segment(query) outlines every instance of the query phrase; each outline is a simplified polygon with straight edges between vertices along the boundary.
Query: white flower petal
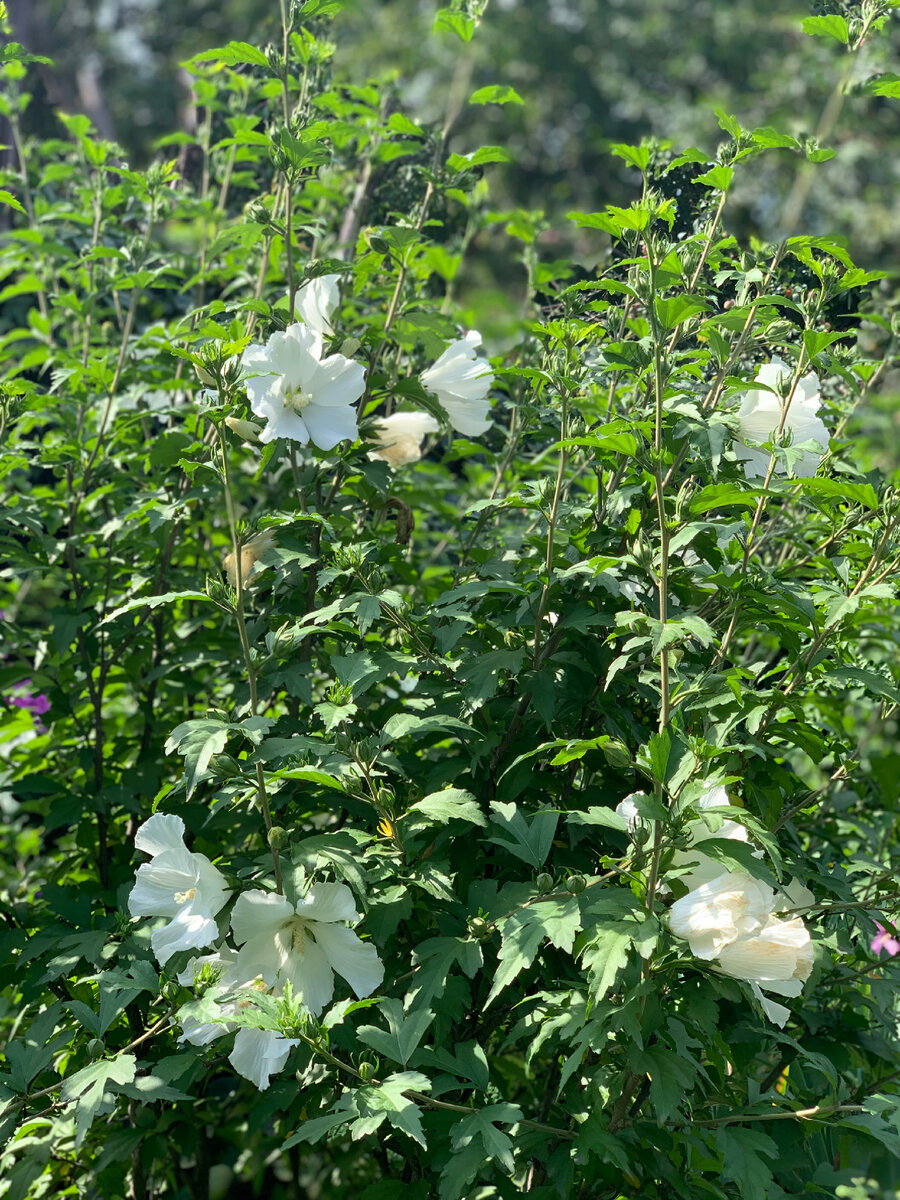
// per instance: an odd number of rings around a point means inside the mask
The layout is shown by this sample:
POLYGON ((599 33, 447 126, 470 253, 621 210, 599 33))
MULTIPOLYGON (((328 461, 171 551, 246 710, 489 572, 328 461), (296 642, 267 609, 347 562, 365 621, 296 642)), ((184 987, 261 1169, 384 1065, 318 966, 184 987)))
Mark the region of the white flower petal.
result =
POLYGON ((347 439, 354 442, 358 436, 357 418, 356 409, 349 407, 322 407, 317 404, 312 404, 304 412, 304 419, 312 442, 321 449, 330 450, 341 441, 347 439))
POLYGON ((135 835, 135 848, 147 854, 153 856, 170 849, 184 849, 185 824, 182 818, 176 815, 156 813, 141 825, 135 835))
POLYGON ((421 441, 429 434, 438 432, 440 426, 429 414, 421 412, 407 412, 403 411, 379 419, 372 436, 378 448, 367 452, 370 459, 384 461, 394 468, 419 461, 421 457, 421 441))
MULTIPOLYGON (((199 1046, 207 1045, 230 1031, 228 1025, 209 1022, 200 1022, 192 1017, 185 1017, 181 1024, 182 1032, 178 1039, 178 1043, 187 1042, 192 1045, 199 1046)), ((221 1006, 224 1015, 226 1006, 221 1006)))
POLYGON ((262 942, 272 939, 280 928, 286 925, 294 914, 293 908, 284 896, 260 890, 253 890, 240 894, 234 906, 231 916, 231 927, 236 944, 240 945, 257 938, 262 942))
POLYGON ((493 384, 494 376, 489 364, 483 359, 476 357, 474 347, 482 339, 473 331, 465 338, 452 343, 441 355, 434 364, 420 375, 420 380, 425 388, 435 393, 450 419, 453 428, 467 436, 476 436, 484 432, 490 423, 487 417, 490 407, 487 397, 493 384))
POLYGON ((323 882, 315 884, 297 904, 296 909, 297 915, 305 919, 310 919, 320 922, 356 922, 360 920, 360 915, 356 910, 352 892, 345 884, 323 882))
POLYGON ((166 925, 151 932, 151 949, 162 966, 176 953, 187 950, 202 948, 211 944, 219 937, 218 928, 214 919, 198 913, 182 912, 166 925))
POLYGON ((317 365, 317 370, 309 385, 317 405, 330 407, 354 404, 365 392, 365 371, 361 364, 340 354, 333 354, 317 365))
POLYGON ((314 937, 326 956, 331 967, 349 983, 358 998, 366 997, 379 987, 384 977, 384 968, 373 945, 362 941, 352 930, 340 925, 311 922, 310 927, 314 937))
MULTIPOLYGON (((283 982, 290 981, 295 995, 299 996, 312 1014, 316 1017, 332 1000, 334 992, 334 976, 325 951, 313 938, 314 923, 310 922, 303 935, 302 949, 287 957, 281 978, 283 982)), ((339 926, 321 925, 324 929, 343 928, 339 926)))
POLYGON ((750 876, 740 872, 725 872, 674 902, 669 915, 670 930, 677 936, 688 940, 693 954, 705 961, 719 956, 724 947, 740 938, 756 933, 762 927, 773 908, 775 891, 750 876))
POLYGON ((330 336, 333 332, 330 319, 340 300, 339 287, 340 275, 334 274, 319 276, 303 285, 295 295, 295 314, 314 331, 330 336))
POLYGON ((260 1090, 267 1090, 271 1076, 282 1070, 293 1047, 300 1043, 294 1039, 287 1039, 275 1031, 262 1029, 242 1028, 237 1033, 233 1050, 228 1060, 238 1073, 253 1083, 260 1090))
POLYGON ((621 800, 615 807, 615 812, 625 820, 629 834, 633 833, 640 823, 641 819, 635 800, 638 796, 645 797, 646 793, 640 792, 636 792, 628 795, 621 800))
POLYGON ((791 1014, 788 1008, 765 997, 757 984, 751 982, 750 987, 761 1006, 766 1016, 775 1024, 783 1029, 791 1014))

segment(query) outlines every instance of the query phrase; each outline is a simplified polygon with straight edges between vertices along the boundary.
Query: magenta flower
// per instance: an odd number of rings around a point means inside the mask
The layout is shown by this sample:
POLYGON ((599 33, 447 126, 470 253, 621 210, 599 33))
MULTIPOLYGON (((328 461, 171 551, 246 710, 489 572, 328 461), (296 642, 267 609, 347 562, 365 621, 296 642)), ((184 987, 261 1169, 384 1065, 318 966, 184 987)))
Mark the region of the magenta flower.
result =
POLYGON ((879 931, 871 943, 871 949, 873 953, 880 954, 884 949, 890 957, 896 955, 900 952, 900 941, 895 937, 884 927, 880 923, 876 922, 876 927, 879 931))

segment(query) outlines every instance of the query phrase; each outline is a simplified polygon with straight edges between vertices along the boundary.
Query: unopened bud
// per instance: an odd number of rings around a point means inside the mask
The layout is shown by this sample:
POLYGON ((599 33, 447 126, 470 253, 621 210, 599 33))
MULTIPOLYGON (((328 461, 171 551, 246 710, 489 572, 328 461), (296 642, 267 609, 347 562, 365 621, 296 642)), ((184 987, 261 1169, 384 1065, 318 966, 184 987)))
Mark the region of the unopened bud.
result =
POLYGON ((358 1070, 360 1078, 364 1083, 370 1080, 374 1077, 375 1071, 374 1065, 368 1061, 364 1061, 359 1064, 358 1070))
POLYGON ((225 422, 226 426, 240 438, 244 441, 250 443, 259 443, 259 427, 252 422, 244 419, 233 417, 226 417, 225 422))
POLYGON ((611 740, 601 745, 602 752, 608 764, 612 767, 618 769, 630 768, 633 764, 632 757, 624 743, 618 740, 611 740))
POLYGON ((645 825, 638 822, 630 832, 631 839, 636 846, 642 846, 651 838, 651 830, 645 825))
POLYGON ((468 924, 469 934, 478 941, 486 941, 492 936, 493 928, 487 921, 480 917, 474 917, 469 919, 468 924))
POLYGON ((87 1050, 92 1059, 96 1059, 102 1057, 105 1053, 105 1047, 103 1041, 98 1038, 92 1038, 88 1043, 87 1050))
POLYGON ((765 336, 770 340, 781 340, 793 333, 797 327, 791 322, 787 320, 775 320, 767 325, 765 329, 765 336))
POLYGON ((267 839, 270 849, 277 851, 287 847, 289 840, 289 834, 282 826, 273 826, 268 832, 267 839))
POLYGON ((210 372, 198 364, 195 364, 195 371, 198 378, 205 387, 217 389, 217 382, 210 372))
POLYGON ((360 338, 355 337, 348 337, 343 341, 339 352, 346 357, 351 358, 355 355, 361 344, 360 338))
POLYGON ((583 875, 577 874, 571 876, 566 880, 565 885, 566 889, 570 894, 575 895, 579 894, 585 890, 586 886, 586 881, 583 875))
POLYGON ((254 222, 263 226, 268 226, 271 221, 271 215, 265 204, 261 200, 257 200, 250 203, 247 207, 246 211, 249 218, 254 222))
POLYGON ((553 877, 549 874, 544 872, 539 874, 535 882, 535 886, 540 894, 546 894, 552 891, 554 884, 553 877))

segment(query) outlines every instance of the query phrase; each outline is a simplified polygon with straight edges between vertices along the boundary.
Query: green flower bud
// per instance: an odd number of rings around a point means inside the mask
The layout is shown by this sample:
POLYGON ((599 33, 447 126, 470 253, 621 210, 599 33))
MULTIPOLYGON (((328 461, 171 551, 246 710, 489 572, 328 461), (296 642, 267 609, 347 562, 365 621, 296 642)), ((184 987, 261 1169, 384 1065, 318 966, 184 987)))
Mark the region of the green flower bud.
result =
POLYGON ((283 849, 288 845, 289 839, 289 834, 283 827, 277 826, 273 826, 268 832, 267 840, 270 848, 276 851, 283 849))
POLYGON ((623 769, 630 768, 633 764, 632 757, 624 743, 618 740, 611 740, 602 745, 602 752, 608 764, 615 769, 623 769))
POLYGON ((489 940, 493 933, 493 926, 480 917, 469 918, 468 925, 470 936, 479 941, 484 941, 489 940))
POLYGON ((98 1038, 92 1038, 89 1042, 87 1048, 89 1054, 93 1059, 97 1059, 101 1057, 105 1054, 106 1050, 105 1046, 102 1040, 98 1038))
POLYGON ((553 877, 549 874, 544 872, 539 874, 535 882, 537 890, 541 894, 546 894, 552 891, 554 884, 553 877))
POLYGON ((579 894, 585 890, 586 886, 586 880, 581 874, 571 875, 566 881, 565 884, 566 889, 570 894, 575 895, 579 894))
POLYGON ((375 1073, 375 1067, 370 1061, 362 1061, 358 1067, 359 1075, 363 1082, 367 1082, 373 1078, 375 1073))

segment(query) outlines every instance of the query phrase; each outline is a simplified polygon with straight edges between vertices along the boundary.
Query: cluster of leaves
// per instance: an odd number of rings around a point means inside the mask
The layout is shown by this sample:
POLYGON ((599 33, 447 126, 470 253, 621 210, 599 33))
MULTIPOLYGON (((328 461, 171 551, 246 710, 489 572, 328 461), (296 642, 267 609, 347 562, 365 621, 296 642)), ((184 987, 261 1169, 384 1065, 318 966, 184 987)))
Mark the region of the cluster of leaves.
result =
MULTIPOLYGON (((3 831, 14 851, 3 869, 3 1196, 361 1195, 365 1199, 495 1196, 763 1199, 898 1183, 896 964, 870 953, 871 934, 896 913, 900 676, 897 651, 898 463, 865 457, 868 403, 896 353, 896 327, 871 297, 881 274, 856 267, 840 240, 796 235, 778 246, 741 245, 727 232, 728 194, 748 163, 793 139, 724 114, 715 162, 693 149, 662 162, 653 146, 616 145, 614 152, 645 180, 640 200, 570 217, 607 257, 592 279, 543 255, 539 214, 491 210, 482 169, 506 156, 496 145, 449 153, 450 123, 420 124, 398 109, 390 83, 336 83, 329 26, 340 0, 285 5, 280 47, 231 42, 189 62, 200 118, 197 136, 171 139, 179 158, 135 172, 84 118, 62 116, 58 137, 30 143, 20 133, 27 50, 6 46, 3 101, 19 160, 1 179, 15 224, 1 253, 3 689, 31 686, 50 700, 39 727, 27 707, 3 711, 3 831), (351 887, 386 970, 382 993, 357 1003, 344 994, 317 1022, 261 999, 256 1020, 299 1038, 286 1069, 262 1096, 233 1073, 220 1049, 178 1043, 184 953, 159 972, 146 923, 128 920, 136 827, 155 809, 175 812, 237 888, 337 879, 351 887), (393 472, 359 444, 328 452, 273 442, 261 450, 224 432, 225 416, 247 417, 236 373, 245 346, 285 327, 302 280, 339 272, 345 285, 333 345, 367 366, 361 418, 431 404, 418 376, 457 334, 455 296, 473 241, 500 224, 530 287, 517 338, 495 356, 494 426, 479 442, 441 437, 420 462, 393 472), (728 869, 803 880, 816 897, 804 918, 817 939, 817 967, 783 1032, 768 1024, 739 983, 696 961, 666 927, 660 885, 709 785, 723 784, 766 856, 714 839, 703 846, 728 869), (776 352, 800 373, 817 372, 832 443, 817 477, 793 478, 799 448, 773 444, 766 479, 749 480, 733 453, 739 397, 776 352), (275 540, 237 590, 222 580, 222 556, 264 528, 275 540), (615 805, 639 788, 653 839, 630 838, 615 805), (850 294, 859 318, 832 329, 850 294)), ((484 8, 472 0, 441 13, 437 30, 467 53, 484 8)), ((474 104, 509 102, 509 87, 477 88, 474 104)))

